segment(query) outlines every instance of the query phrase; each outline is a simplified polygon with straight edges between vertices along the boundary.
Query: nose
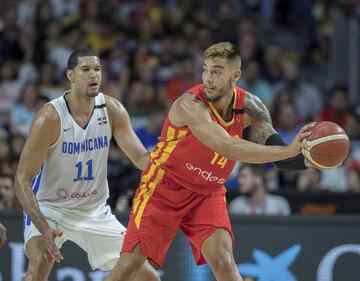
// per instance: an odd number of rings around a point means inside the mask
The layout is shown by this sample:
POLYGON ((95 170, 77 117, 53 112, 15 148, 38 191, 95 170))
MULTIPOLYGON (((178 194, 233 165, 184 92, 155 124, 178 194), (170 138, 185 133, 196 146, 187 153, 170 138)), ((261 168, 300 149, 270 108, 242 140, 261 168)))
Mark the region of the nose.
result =
POLYGON ((96 73, 95 70, 91 70, 89 73, 89 77, 91 78, 95 78, 96 77, 96 73))

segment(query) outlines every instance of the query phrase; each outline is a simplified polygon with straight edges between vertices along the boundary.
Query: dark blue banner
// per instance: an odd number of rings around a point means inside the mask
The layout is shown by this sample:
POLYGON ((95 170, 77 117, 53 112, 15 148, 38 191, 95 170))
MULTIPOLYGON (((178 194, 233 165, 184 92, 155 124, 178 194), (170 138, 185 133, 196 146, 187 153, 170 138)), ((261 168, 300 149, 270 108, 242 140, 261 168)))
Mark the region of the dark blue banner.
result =
MULTIPOLYGON (((235 236, 235 247, 234 252, 238 267, 246 281, 358 281, 360 274, 360 217, 232 217, 232 223, 235 236)), ((0 221, 8 228, 8 243, 0 251, 0 281, 22 281, 26 270, 27 260, 23 252, 22 219, 20 212, 8 211, 0 211, 0 221)), ((183 235, 179 233, 171 246, 167 256, 164 268, 160 272, 163 281, 211 281, 215 280, 208 266, 196 266, 189 246, 183 235)), ((68 241, 61 250, 64 256, 64 261, 54 267, 49 281, 101 281, 107 273, 99 271, 92 271, 88 264, 86 254, 78 246, 68 241)), ((126 224, 127 217, 120 214, 119 219, 126 224)))

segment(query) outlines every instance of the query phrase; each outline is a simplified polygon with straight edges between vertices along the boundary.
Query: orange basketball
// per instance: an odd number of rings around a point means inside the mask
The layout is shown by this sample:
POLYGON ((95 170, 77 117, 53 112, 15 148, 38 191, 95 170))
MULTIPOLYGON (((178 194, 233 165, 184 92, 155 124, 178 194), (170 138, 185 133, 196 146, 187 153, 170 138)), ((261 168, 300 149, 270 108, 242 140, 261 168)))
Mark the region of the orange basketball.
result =
POLYGON ((311 129, 311 135, 305 139, 303 139, 303 143, 305 146, 302 150, 304 157, 313 165, 318 168, 323 169, 327 169, 336 167, 342 164, 346 158, 349 152, 349 141, 348 137, 342 128, 338 125, 332 122, 326 121, 316 122, 316 126, 311 129))

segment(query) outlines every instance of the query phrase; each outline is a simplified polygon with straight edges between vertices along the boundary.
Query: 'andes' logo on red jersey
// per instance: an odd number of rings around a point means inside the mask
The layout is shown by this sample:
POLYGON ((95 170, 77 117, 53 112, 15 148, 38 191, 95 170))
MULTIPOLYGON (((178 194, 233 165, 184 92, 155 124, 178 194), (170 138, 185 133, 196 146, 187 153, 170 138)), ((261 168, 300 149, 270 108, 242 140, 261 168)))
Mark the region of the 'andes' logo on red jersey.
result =
POLYGON ((213 175, 211 171, 202 170, 202 169, 198 167, 194 167, 192 164, 188 163, 186 163, 186 168, 191 171, 192 171, 200 176, 205 180, 211 182, 215 182, 219 184, 223 184, 225 183, 225 179, 224 178, 220 178, 216 176, 213 175))

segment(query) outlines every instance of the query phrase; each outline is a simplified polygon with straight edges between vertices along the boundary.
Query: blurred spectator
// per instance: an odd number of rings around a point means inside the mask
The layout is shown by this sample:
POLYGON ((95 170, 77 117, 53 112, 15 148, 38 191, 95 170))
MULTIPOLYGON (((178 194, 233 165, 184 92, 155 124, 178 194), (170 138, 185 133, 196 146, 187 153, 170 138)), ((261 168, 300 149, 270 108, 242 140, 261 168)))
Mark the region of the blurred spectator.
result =
POLYGON ((67 68, 67 59, 75 49, 80 49, 83 44, 81 30, 76 28, 72 28, 64 32, 64 38, 62 41, 58 42, 59 44, 50 47, 48 51, 48 55, 47 59, 56 66, 56 77, 59 78, 64 76, 65 71, 67 68))
POLYGON ((274 95, 272 89, 268 83, 260 77, 260 65, 257 61, 253 60, 245 64, 244 64, 241 78, 238 82, 237 85, 243 88, 253 94, 259 97, 268 108, 270 108, 274 98, 274 95))
POLYGON ((10 208, 14 207, 15 195, 13 188, 13 182, 12 177, 10 174, 0 173, 0 209, 10 208))
POLYGON ((275 94, 279 93, 282 90, 286 89, 289 93, 295 105, 297 111, 301 117, 307 120, 312 119, 315 114, 321 110, 322 106, 322 101, 321 96, 319 92, 315 86, 301 79, 299 71, 299 66, 295 58, 291 59, 285 57, 282 61, 282 72, 284 77, 283 81, 281 81, 274 86, 274 90, 275 94))
POLYGON ((195 81, 196 77, 193 61, 193 59, 189 56, 178 59, 173 65, 172 77, 166 81, 165 86, 165 94, 167 102, 170 103, 177 97, 182 94, 188 89, 192 87, 192 86, 200 81, 195 81))
POLYGON ((319 190, 319 188, 321 177, 321 171, 317 169, 313 168, 310 168, 300 173, 300 175, 298 179, 297 186, 299 191, 314 191, 319 190))
MULTIPOLYGON (((280 81, 282 77, 281 74, 281 63, 280 65, 281 57, 281 50, 279 45, 274 43, 271 43, 265 46, 265 48, 263 58, 263 64, 261 76, 262 78, 272 85, 280 81)), ((263 1, 261 2, 265 2, 267 1, 263 1)))
POLYGON ((244 65, 250 61, 256 59, 258 55, 259 51, 258 44, 255 34, 255 28, 254 24, 250 18, 243 17, 239 22, 237 26, 237 39, 238 43, 237 45, 241 55, 242 63, 244 65))
POLYGON ((134 166, 120 149, 112 141, 109 152, 108 161, 108 180, 110 195, 108 202, 112 209, 116 209, 118 203, 117 201, 119 200, 123 203, 118 205, 118 208, 124 208, 122 209, 117 209, 119 211, 124 211, 131 205, 130 201, 134 194, 135 190, 138 186, 139 181, 140 177, 140 171, 134 166))
POLYGON ((157 101, 156 96, 155 89, 150 85, 139 80, 131 82, 129 91, 126 97, 126 106, 128 111, 131 118, 132 124, 135 129, 147 123, 148 119, 148 113, 151 107, 155 105, 157 101))
POLYGON ((347 181, 348 191, 350 192, 354 192, 359 193, 360 191, 360 162, 354 159, 352 160, 346 165, 347 171, 347 181))
POLYGON ((355 107, 348 112, 346 123, 346 130, 347 134, 351 140, 360 140, 360 106, 356 106, 358 107, 355 107))
POLYGON ((11 153, 12 161, 18 161, 20 157, 22 149, 25 144, 26 140, 26 138, 23 134, 19 133, 13 133, 15 134, 11 134, 10 139, 11 149, 11 153))
POLYGON ((58 82, 58 81, 55 76, 55 72, 56 68, 54 64, 50 63, 46 62, 48 63, 44 63, 39 66, 39 74, 38 87, 39 93, 40 95, 48 97, 50 100, 56 98, 60 96, 65 92, 65 88, 61 87, 58 82))
POLYGON ((0 112, 9 113, 11 108, 15 105, 19 97, 21 90, 23 86, 24 82, 18 79, 17 72, 17 67, 15 61, 10 61, 8 60, 1 65, 0 74, 0 112))
POLYGON ((93 22, 94 28, 91 30, 86 34, 84 39, 86 43, 89 47, 91 49, 98 55, 105 51, 113 48, 115 44, 114 35, 113 29, 111 24, 107 24, 103 22, 95 22, 94 24, 93 22))
POLYGON ((331 90, 327 99, 328 103, 316 119, 319 121, 330 121, 336 123, 344 129, 346 128, 346 124, 348 108, 348 92, 346 87, 342 86, 334 86, 331 90))
POLYGON ((79 7, 80 0, 50 0, 54 15, 59 19, 65 19, 71 16, 76 12, 78 11, 79 7))
POLYGON ((229 205, 229 214, 236 214, 259 215, 290 215, 290 206, 285 198, 267 193, 264 185, 263 174, 263 170, 256 166, 244 164, 240 167, 238 175, 239 190, 242 195, 232 200, 229 205))
POLYGON ((298 119, 300 119, 297 113, 294 105, 290 103, 284 103, 284 104, 275 108, 273 113, 274 115, 273 121, 275 129, 282 138, 286 144, 290 144, 296 135, 303 126, 304 124, 298 119))
POLYGON ((0 63, 3 64, 7 60, 17 60, 21 59, 23 55, 19 42, 19 30, 17 24, 17 10, 16 5, 12 4, 8 1, 4 8, 2 16, 0 19, 0 63))
POLYGON ((141 126, 135 131, 142 143, 148 151, 152 151, 156 144, 157 144, 166 115, 166 109, 163 105, 159 105, 154 107, 150 109, 148 124, 145 126, 141 126))
POLYGON ((37 109, 36 104, 38 96, 38 90, 35 84, 31 83, 27 83, 23 89, 17 104, 11 109, 10 114, 10 124, 11 132, 15 133, 19 133, 25 136, 28 134, 32 120, 34 117, 37 109))
POLYGON ((321 170, 321 175, 320 188, 322 189, 331 191, 336 192, 346 192, 348 188, 347 185, 347 174, 346 170, 344 166, 342 166, 335 168, 331 169, 321 170))
POLYGON ((11 164, 12 152, 11 144, 9 141, 9 137, 7 133, 3 133, 0 137, 0 173, 3 173, 12 174, 12 168, 10 162, 11 164))

